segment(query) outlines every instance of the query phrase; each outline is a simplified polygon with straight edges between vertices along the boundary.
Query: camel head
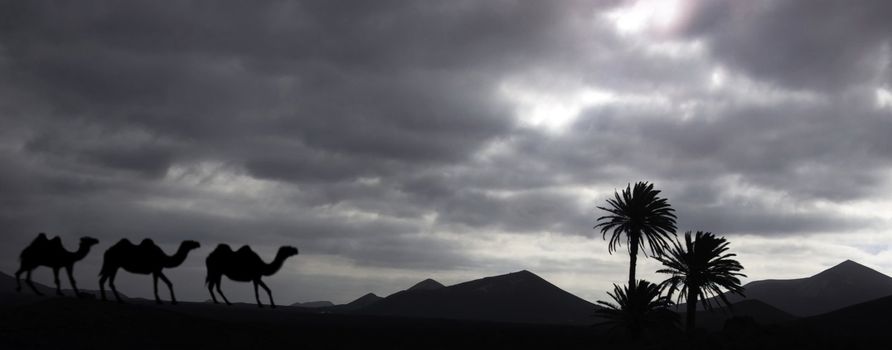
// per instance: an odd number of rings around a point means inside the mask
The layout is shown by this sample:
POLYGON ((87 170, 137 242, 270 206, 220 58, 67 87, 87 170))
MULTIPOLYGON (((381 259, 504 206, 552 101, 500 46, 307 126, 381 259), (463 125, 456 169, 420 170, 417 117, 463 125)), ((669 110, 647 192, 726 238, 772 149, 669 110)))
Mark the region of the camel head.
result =
POLYGON ((196 249, 200 247, 200 244, 196 241, 188 240, 181 242, 181 248, 186 250, 189 251, 196 249))
POLYGON ((284 246, 280 248, 278 254, 284 257, 289 257, 293 256, 298 255, 299 251, 296 247, 288 246, 284 246))
POLYGON ((90 247, 99 243, 97 239, 87 236, 80 238, 80 245, 88 247, 90 247))

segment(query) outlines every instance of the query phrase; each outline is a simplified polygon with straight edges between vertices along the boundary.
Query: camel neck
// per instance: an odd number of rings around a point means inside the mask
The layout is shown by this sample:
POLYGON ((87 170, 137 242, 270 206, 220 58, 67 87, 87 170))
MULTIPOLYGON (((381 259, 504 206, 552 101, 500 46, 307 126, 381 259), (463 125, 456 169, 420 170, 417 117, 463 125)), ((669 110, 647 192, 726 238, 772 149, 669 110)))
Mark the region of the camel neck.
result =
POLYGON ((268 276, 276 273, 283 265, 288 256, 281 249, 277 254, 272 262, 264 266, 264 270, 262 272, 263 275, 268 276))
POLYGON ((185 260, 190 250, 183 244, 181 244, 175 254, 171 256, 166 259, 167 260, 164 265, 167 268, 171 268, 176 267, 182 264, 185 260))
POLYGON ((91 246, 88 244, 81 243, 78 248, 75 252, 71 253, 74 261, 78 261, 81 260, 89 253, 91 246))

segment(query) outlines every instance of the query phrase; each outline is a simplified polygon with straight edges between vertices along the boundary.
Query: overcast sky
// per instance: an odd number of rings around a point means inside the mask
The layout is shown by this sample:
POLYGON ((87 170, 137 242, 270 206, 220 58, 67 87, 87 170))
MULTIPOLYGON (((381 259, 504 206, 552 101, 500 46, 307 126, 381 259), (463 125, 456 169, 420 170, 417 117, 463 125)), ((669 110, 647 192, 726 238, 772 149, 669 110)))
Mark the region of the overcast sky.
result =
MULTIPOLYGON (((624 250, 609 256, 606 243, 592 228, 607 197, 630 182, 651 180, 677 211, 680 230, 707 230, 727 237, 750 279, 805 277, 849 258, 892 274, 892 1, 710 1, 321 1, 282 2, 84 2, 0 1, 0 271, 14 272, 19 252, 40 231, 62 236, 70 250, 82 234, 102 241, 76 269, 81 287, 95 289, 102 252, 121 237, 137 242, 148 236, 172 253, 183 238, 202 242, 181 267, 168 272, 181 299, 204 300, 204 258, 218 243, 249 244, 268 261, 280 245, 296 245, 302 252, 268 281, 280 303, 316 300, 347 302, 371 291, 384 296, 430 276, 446 284, 526 269, 587 300, 603 299, 611 285, 627 279, 628 257, 624 250)), ((119 273, 120 290, 127 295, 151 296, 151 278, 119 273)), ((223 288, 234 300, 252 300, 251 285, 223 281, 223 288)), ((639 260, 639 276, 656 281, 654 260, 639 260)), ((52 274, 43 267, 35 276, 46 283, 52 274)))

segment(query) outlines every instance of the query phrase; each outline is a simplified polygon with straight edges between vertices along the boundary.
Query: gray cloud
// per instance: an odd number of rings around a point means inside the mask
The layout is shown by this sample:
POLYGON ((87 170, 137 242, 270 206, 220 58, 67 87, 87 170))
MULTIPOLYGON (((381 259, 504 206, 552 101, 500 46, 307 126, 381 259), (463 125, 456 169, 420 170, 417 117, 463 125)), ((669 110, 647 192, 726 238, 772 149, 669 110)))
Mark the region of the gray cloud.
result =
POLYGON ((890 77, 888 67, 890 58, 888 51, 892 26, 886 18, 892 9, 886 0, 861 0, 842 2, 827 0, 814 1, 754 2, 719 1, 700 1, 689 29, 689 34, 709 39, 711 52, 724 62, 739 68, 756 77, 795 89, 837 90, 875 80, 888 82, 890 77))
MULTIPOLYGON (((525 258, 475 256, 471 238, 496 234, 574 236, 598 236, 592 227, 608 191, 638 180, 655 181, 680 213, 680 228, 772 237, 879 227, 883 221, 855 218, 815 205, 818 201, 838 205, 882 198, 892 151, 888 110, 876 107, 873 90, 889 73, 878 70, 889 44, 888 25, 877 16, 885 5, 866 1, 844 8, 827 2, 748 5, 704 1, 681 35, 667 39, 622 36, 598 12, 614 9, 615 3, 493 1, 405 2, 379 1, 347 5, 325 1, 243 3, 227 2, 49 4, 35 1, 0 5, 0 87, 0 223, 6 232, 0 254, 11 257, 39 231, 65 235, 68 242, 81 233, 100 237, 103 247, 122 237, 152 237, 170 249, 183 238, 200 239, 204 255, 217 243, 251 244, 269 253, 278 245, 295 244, 310 255, 334 257, 359 268, 426 272, 504 269, 525 258), (506 83, 557 96, 550 103, 564 108, 577 87, 589 87, 612 96, 606 102, 583 105, 575 118, 558 131, 530 125, 516 115, 520 104, 502 91, 506 83), (725 88, 708 85, 716 67, 726 67, 735 78, 725 88)), ((565 262, 538 258, 542 271, 576 268, 598 258, 575 257, 565 262)), ((201 272, 200 256, 183 267, 195 275, 201 272)), ((9 271, 15 260, 6 258, 0 266, 9 271)), ((347 284, 365 286, 360 275, 347 284)), ((98 267, 98 253, 85 264, 98 267)))

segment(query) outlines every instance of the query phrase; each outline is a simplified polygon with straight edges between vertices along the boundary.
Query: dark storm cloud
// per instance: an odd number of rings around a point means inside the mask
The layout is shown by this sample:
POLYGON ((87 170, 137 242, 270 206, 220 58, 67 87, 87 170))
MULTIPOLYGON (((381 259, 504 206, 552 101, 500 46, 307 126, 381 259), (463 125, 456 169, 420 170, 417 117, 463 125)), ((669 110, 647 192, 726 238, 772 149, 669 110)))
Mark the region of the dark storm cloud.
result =
MULTIPOLYGON (((509 108, 492 93, 505 74, 545 60, 562 46, 569 46, 567 26, 563 22, 574 15, 573 9, 536 2, 441 2, 339 4, 325 1, 245 3, 231 2, 193 2, 162 5, 154 2, 59 4, 38 2, 4 3, 0 68, 5 78, 2 88, 16 93, 3 98, 4 124, 16 125, 18 131, 5 150, 4 208, 17 210, 3 219, 21 245, 35 231, 93 232, 105 239, 120 236, 152 236, 167 244, 187 235, 200 240, 234 241, 248 233, 258 244, 274 244, 282 237, 297 236, 308 249, 347 255, 363 264, 384 265, 398 247, 371 239, 422 232, 420 225, 407 221, 437 210, 438 197, 428 203, 405 188, 433 194, 413 181, 416 172, 436 173, 464 161, 489 142, 515 129, 509 108), (208 194, 168 188, 162 181, 171 171, 204 161, 219 163, 253 178, 286 182, 300 189, 291 203, 296 214, 287 219, 232 217, 188 209, 208 194), (319 216, 313 210, 327 207, 348 211, 358 209, 386 215, 380 218, 354 221, 319 216), (353 240, 372 240, 365 250, 336 248, 353 240), (168 202, 184 203, 163 209, 168 202)), ((432 243, 419 238, 418 256, 432 243)))
POLYGON ((892 11, 892 3, 881 0, 864 0, 844 1, 822 0, 814 1, 802 0, 798 1, 700 1, 689 30, 690 34, 708 39, 712 53, 721 60, 756 77, 795 89, 838 90, 867 81, 888 82, 891 74, 888 68, 892 26, 888 18, 892 11))
MULTIPOLYGON (((7 56, 6 72, 15 77, 16 85, 52 102, 54 117, 81 118, 104 127, 138 127, 153 135, 165 135, 190 143, 191 148, 234 151, 249 142, 272 135, 301 140, 310 159, 324 152, 411 162, 459 161, 492 136, 506 132, 512 122, 503 107, 492 102, 490 90, 500 75, 512 67, 537 58, 527 52, 548 52, 563 10, 542 4, 476 4, 460 2, 415 4, 407 7, 388 3, 343 6, 324 2, 279 3, 245 6, 234 3, 192 3, 167 6, 144 2, 119 6, 113 3, 51 7, 39 3, 11 4, 5 13, 10 22, 3 34, 7 56)), ((260 176, 285 179, 292 161, 304 155, 291 153, 288 160, 267 156, 269 148, 234 153, 260 176)), ((98 150, 99 155, 88 156, 109 163, 121 163, 115 156, 98 150)))
POLYGON ((133 172, 138 175, 156 178, 165 174, 169 166, 174 162, 175 150, 172 146, 150 140, 142 141, 132 135, 128 137, 116 137, 115 132, 81 134, 73 133, 69 130, 57 130, 52 132, 44 131, 30 139, 24 146, 25 151, 35 156, 71 158, 78 162, 89 164, 99 167, 133 172))

